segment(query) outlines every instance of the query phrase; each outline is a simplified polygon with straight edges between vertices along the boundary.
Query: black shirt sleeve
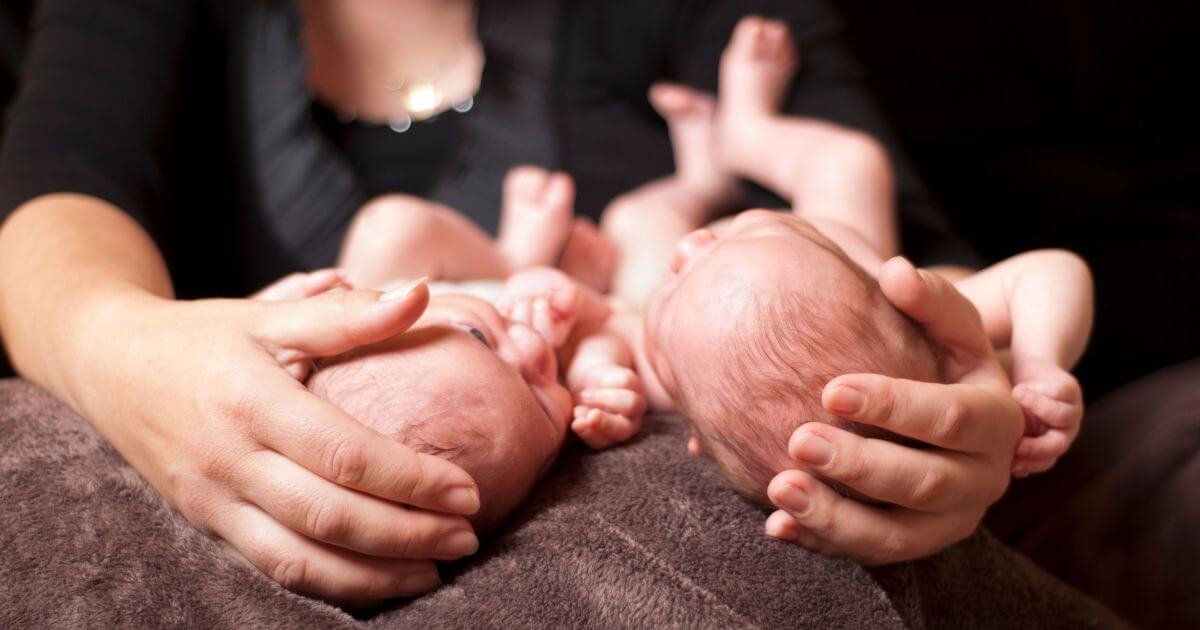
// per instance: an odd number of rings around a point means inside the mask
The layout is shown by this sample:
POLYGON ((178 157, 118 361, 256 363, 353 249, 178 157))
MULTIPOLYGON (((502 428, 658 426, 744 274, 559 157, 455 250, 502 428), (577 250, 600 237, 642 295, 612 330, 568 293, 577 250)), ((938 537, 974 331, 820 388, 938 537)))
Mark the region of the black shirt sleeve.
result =
POLYGON ((42 0, 35 15, 18 94, 9 111, 0 163, 0 218, 34 197, 59 192, 86 194, 110 202, 143 222, 154 204, 161 203, 167 191, 163 166, 178 97, 182 62, 195 3, 185 0, 42 0))
POLYGON ((954 232, 901 148, 874 102, 865 83, 865 73, 843 41, 844 26, 834 9, 823 0, 683 0, 677 30, 671 36, 671 71, 681 82, 715 94, 720 56, 738 21, 744 16, 754 14, 782 20, 790 25, 801 59, 800 68, 785 108, 789 114, 825 120, 869 133, 885 146, 891 158, 896 179, 898 212, 904 252, 922 264, 979 264, 979 257, 966 242, 954 232))

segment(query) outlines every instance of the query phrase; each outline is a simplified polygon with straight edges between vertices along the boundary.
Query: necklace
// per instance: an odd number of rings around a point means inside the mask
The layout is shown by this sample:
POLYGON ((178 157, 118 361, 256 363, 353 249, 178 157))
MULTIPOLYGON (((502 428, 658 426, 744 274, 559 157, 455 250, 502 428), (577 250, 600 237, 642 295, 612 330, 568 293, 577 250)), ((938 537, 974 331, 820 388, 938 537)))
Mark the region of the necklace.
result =
MULTIPOLYGON (((478 79, 474 79, 472 89, 464 90, 472 93, 464 98, 449 102, 442 85, 447 76, 457 78, 465 74, 473 75, 481 71, 483 64, 483 49, 476 40, 467 51, 456 56, 452 62, 438 65, 430 74, 417 78, 383 84, 385 90, 398 96, 400 111, 388 118, 387 126, 394 132, 403 133, 409 130, 414 123, 425 121, 445 111, 452 110, 460 114, 470 111, 474 105, 473 93, 477 88, 478 79), (454 76, 453 72, 468 64, 473 67, 467 71, 454 76)), ((357 119, 356 112, 348 112, 338 117, 345 123, 357 119)), ((461 86, 455 84, 452 89, 461 86)))

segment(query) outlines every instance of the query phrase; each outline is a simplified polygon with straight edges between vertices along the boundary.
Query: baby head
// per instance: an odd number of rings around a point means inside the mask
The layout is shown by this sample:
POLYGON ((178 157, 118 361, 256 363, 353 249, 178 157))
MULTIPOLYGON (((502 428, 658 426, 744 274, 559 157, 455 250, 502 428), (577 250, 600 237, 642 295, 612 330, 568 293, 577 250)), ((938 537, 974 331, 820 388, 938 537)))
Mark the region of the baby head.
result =
POLYGON ((752 211, 743 213, 717 233, 700 229, 680 241, 672 258, 670 278, 652 295, 645 313, 646 351, 658 377, 703 447, 735 489, 754 501, 767 504, 766 488, 774 474, 794 466, 786 451, 791 432, 807 421, 823 421, 865 434, 866 428, 841 421, 821 407, 821 391, 828 381, 844 373, 866 372, 931 381, 936 376, 934 352, 921 332, 886 300, 874 279, 849 259, 840 248, 802 219, 780 212, 752 211))
POLYGON ((554 350, 531 328, 505 320, 488 302, 462 294, 434 296, 424 314, 411 329, 390 339, 322 362, 307 383, 310 390, 386 436, 395 438, 415 450, 449 459, 471 474, 480 489, 481 508, 471 519, 476 531, 485 532, 496 525, 523 499, 540 476, 548 469, 563 442, 572 408, 571 395, 559 384, 554 350))

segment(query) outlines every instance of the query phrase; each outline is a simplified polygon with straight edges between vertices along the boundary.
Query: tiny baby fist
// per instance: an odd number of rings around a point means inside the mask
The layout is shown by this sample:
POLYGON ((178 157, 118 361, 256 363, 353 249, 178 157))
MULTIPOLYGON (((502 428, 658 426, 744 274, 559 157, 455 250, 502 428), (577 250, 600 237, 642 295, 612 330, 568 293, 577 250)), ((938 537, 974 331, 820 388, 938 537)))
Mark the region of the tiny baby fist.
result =
POLYGON ((602 449, 630 439, 636 433, 640 426, 640 421, 632 420, 627 417, 584 405, 579 405, 574 408, 574 419, 571 425, 572 431, 592 449, 602 449))

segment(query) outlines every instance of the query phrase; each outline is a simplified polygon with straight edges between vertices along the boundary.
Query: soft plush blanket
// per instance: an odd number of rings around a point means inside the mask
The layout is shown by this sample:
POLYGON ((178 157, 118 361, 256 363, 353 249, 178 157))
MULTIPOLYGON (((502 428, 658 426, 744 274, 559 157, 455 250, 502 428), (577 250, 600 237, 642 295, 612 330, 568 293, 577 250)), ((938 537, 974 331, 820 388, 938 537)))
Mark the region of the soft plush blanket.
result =
POLYGON ((1010 627, 1114 627, 1122 622, 1097 603, 1073 591, 983 533, 931 559, 869 571, 851 562, 818 556, 762 535, 763 513, 728 491, 705 463, 685 455, 682 428, 674 419, 651 419, 644 434, 628 446, 599 453, 571 449, 511 524, 467 563, 446 569, 447 586, 416 601, 394 603, 368 619, 358 619, 328 605, 285 591, 232 552, 191 528, 84 422, 41 391, 19 380, 0 381, 0 627, 332 627, 579 628, 1010 627))

